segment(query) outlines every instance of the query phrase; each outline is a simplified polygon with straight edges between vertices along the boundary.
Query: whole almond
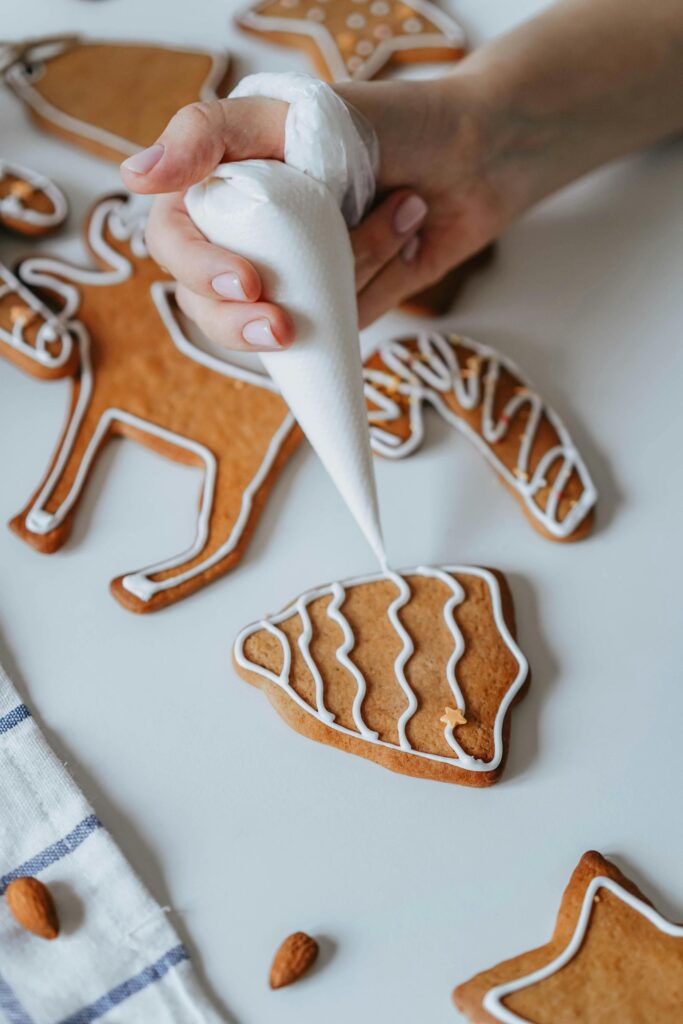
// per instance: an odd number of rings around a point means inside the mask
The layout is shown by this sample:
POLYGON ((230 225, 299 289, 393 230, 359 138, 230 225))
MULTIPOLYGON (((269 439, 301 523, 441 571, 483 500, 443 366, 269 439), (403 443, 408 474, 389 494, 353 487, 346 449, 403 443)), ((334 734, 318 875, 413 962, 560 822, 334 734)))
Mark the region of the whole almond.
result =
POLYGON ((269 981, 271 989, 277 989, 297 981, 311 966, 317 957, 319 948, 315 940, 303 932, 295 932, 285 939, 275 954, 271 968, 269 981))
POLYGON ((38 936, 48 940, 54 940, 59 935, 59 923, 54 901, 47 887, 40 881, 32 877, 20 877, 9 883, 5 895, 8 906, 13 916, 22 927, 38 936))

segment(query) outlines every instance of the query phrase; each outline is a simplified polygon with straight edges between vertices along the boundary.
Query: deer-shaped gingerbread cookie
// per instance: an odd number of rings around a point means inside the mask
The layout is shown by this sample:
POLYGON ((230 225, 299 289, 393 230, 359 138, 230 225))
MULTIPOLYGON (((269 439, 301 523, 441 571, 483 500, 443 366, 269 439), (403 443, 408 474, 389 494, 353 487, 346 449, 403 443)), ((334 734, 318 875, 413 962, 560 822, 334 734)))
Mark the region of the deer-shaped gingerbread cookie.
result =
POLYGON ((377 454, 398 460, 419 448, 423 438, 423 403, 428 403, 452 426, 466 435, 482 453, 520 503, 529 521, 542 535, 557 541, 579 540, 590 531, 597 494, 586 466, 560 417, 538 395, 513 362, 491 348, 460 335, 424 331, 410 337, 384 343, 365 363, 364 374, 372 447, 377 454))
MULTIPOLYGON (((51 465, 35 496, 11 524, 14 531, 39 551, 51 554, 63 545, 69 535, 77 505, 98 454, 111 436, 126 436, 181 463, 198 466, 204 470, 195 541, 185 552, 112 581, 112 592, 125 607, 138 612, 152 611, 182 598, 233 567, 242 556, 276 475, 302 438, 298 426, 267 376, 226 363, 199 350, 184 335, 172 303, 173 285, 145 251, 142 219, 133 217, 125 196, 110 196, 97 203, 87 225, 87 243, 101 270, 83 269, 51 257, 31 257, 22 263, 17 273, 25 285, 57 301, 58 319, 72 346, 57 369, 42 370, 36 359, 37 375, 73 376, 73 390, 68 418, 51 465)), ((26 367, 28 351, 41 332, 32 324, 20 347, 0 342, 0 349, 12 361, 26 367)), ((49 360, 57 360, 53 342, 49 360)))

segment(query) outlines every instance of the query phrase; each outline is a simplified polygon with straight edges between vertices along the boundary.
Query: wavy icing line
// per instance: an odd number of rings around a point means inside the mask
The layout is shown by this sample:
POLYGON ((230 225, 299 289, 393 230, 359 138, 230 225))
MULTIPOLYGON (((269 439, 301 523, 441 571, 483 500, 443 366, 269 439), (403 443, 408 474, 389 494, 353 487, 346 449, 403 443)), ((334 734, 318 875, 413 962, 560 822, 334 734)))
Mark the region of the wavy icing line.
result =
MULTIPOLYGON (((14 92, 40 117, 68 131, 129 156, 139 152, 142 147, 107 130, 86 122, 57 108, 32 88, 32 82, 44 73, 45 63, 38 60, 30 64, 30 73, 24 63, 13 64, 5 72, 5 79, 14 92)), ((169 52, 179 52, 209 57, 212 64, 199 92, 199 99, 209 101, 217 99, 217 90, 227 71, 230 62, 226 55, 185 47, 174 46, 169 52)), ((154 44, 136 43, 124 41, 107 40, 106 46, 145 47, 154 44)), ((78 45, 99 45, 86 41, 78 45)))
POLYGON ((28 168, 0 159, 0 180, 10 176, 25 181, 36 191, 42 192, 52 204, 52 212, 41 212, 25 205, 18 196, 10 193, 0 199, 0 218, 4 217, 46 230, 57 226, 66 218, 68 210, 66 199, 61 190, 48 178, 28 168))
POLYGON ((421 402, 429 402, 446 421, 469 438, 511 487, 518 493, 533 516, 552 535, 561 538, 573 533, 597 500, 597 493, 587 468, 566 427, 554 410, 547 406, 511 360, 487 346, 466 337, 450 336, 452 340, 472 352, 487 368, 482 381, 478 371, 465 376, 448 337, 436 332, 424 331, 417 334, 418 356, 402 340, 384 343, 378 351, 388 371, 364 368, 366 398, 376 407, 369 413, 372 449, 386 458, 401 458, 415 451, 423 441, 424 431, 421 402), (490 447, 504 438, 516 413, 527 403, 529 413, 515 466, 512 472, 490 447), (544 414, 556 431, 560 442, 547 451, 530 475, 529 461, 538 428, 544 414), (501 367, 520 381, 521 390, 510 398, 498 418, 494 420, 493 411, 501 367), (583 487, 581 497, 562 520, 558 520, 558 505, 565 487, 575 469, 583 487), (396 422, 404 413, 401 404, 386 394, 386 390, 408 398, 410 435, 404 443, 381 425, 396 422), (453 413, 442 397, 451 391, 462 409, 471 411, 482 405, 481 434, 453 413), (563 462, 552 486, 545 510, 534 500, 539 491, 547 485, 546 474, 558 459, 563 462))
MULTIPOLYGON (((112 197, 97 206, 91 218, 87 240, 94 254, 110 267, 108 271, 77 268, 51 258, 35 257, 23 262, 22 275, 27 284, 44 288, 61 295, 65 303, 58 320, 76 341, 80 356, 78 399, 50 473, 26 515, 25 524, 29 531, 45 535, 62 523, 77 501, 97 452, 115 422, 125 423, 193 453, 204 465, 204 477, 195 541, 186 551, 122 577, 122 586, 143 601, 148 601, 158 592, 176 587, 208 570, 235 549, 248 522, 255 496, 267 477, 295 423, 293 416, 288 411, 271 439, 261 464, 243 493, 239 514, 226 542, 210 556, 192 568, 163 580, 151 580, 150 576, 178 567, 200 554, 207 542, 216 475, 216 457, 204 445, 116 408, 110 408, 103 415, 85 450, 72 486, 58 509, 50 513, 44 507, 54 489, 74 444, 92 395, 93 379, 89 334, 84 325, 74 318, 80 308, 80 293, 77 287, 64 281, 62 277, 81 284, 106 286, 119 284, 130 278, 134 269, 129 260, 109 246, 104 237, 105 226, 120 241, 128 240, 135 255, 143 259, 147 254, 144 239, 144 215, 126 217, 126 201, 120 197, 112 197)), ((157 282, 151 286, 152 296, 172 342, 183 354, 222 375, 274 391, 275 387, 267 376, 217 358, 195 347, 183 334, 170 308, 168 298, 175 288, 173 283, 157 282)))
POLYGON ((582 945, 589 923, 596 895, 601 888, 607 889, 637 912, 643 916, 662 932, 676 938, 683 938, 683 926, 675 925, 668 921, 653 908, 612 879, 605 876, 599 876, 592 879, 586 890, 577 924, 571 939, 564 951, 549 963, 530 974, 494 987, 487 992, 483 1000, 483 1008, 502 1024, 534 1024, 528 1018, 520 1016, 503 1005, 501 1000, 514 993, 531 986, 551 976, 564 967, 576 954, 582 945))
POLYGON ((24 329, 34 322, 32 317, 31 322, 24 322, 19 318, 13 323, 11 332, 0 326, 0 339, 11 348, 45 368, 57 369, 66 364, 71 354, 73 344, 71 335, 61 319, 55 315, 0 262, 0 301, 10 295, 14 295, 41 321, 33 344, 28 341, 24 329), (55 355, 50 352, 48 346, 54 344, 58 339, 61 344, 59 352, 55 355))
POLYGON ((503 617, 500 587, 494 575, 486 569, 456 565, 437 569, 421 567, 360 577, 346 581, 347 588, 387 579, 397 587, 398 595, 386 612, 403 645, 394 663, 396 678, 406 697, 407 705, 398 722, 399 744, 383 740, 364 723, 361 707, 366 691, 366 682, 360 670, 348 657, 355 643, 355 636, 341 609, 346 589, 339 582, 306 592, 282 611, 245 627, 237 637, 234 647, 235 659, 242 668, 259 674, 282 689, 300 708, 334 730, 385 747, 475 772, 494 771, 501 763, 503 752, 502 728, 508 709, 527 678, 529 664, 511 634, 503 617), (447 664, 447 681, 459 708, 465 713, 465 703, 456 678, 456 665, 464 650, 464 641, 453 616, 454 609, 466 595, 453 573, 476 576, 485 582, 489 590, 494 619, 500 635, 518 665, 516 678, 506 692, 497 711, 493 729, 494 753, 490 762, 475 758, 465 752, 455 740, 452 727, 446 726, 445 735, 457 758, 415 750, 407 739, 406 728, 419 703, 405 676, 404 670, 414 650, 413 641, 399 620, 398 613, 410 600, 411 594, 405 575, 419 575, 437 578, 448 586, 452 592, 444 607, 444 619, 454 640, 454 649, 447 664), (290 685, 291 650, 287 635, 277 626, 315 600, 332 594, 333 600, 327 608, 327 615, 342 629, 343 641, 336 651, 337 660, 352 673, 357 685, 357 692, 353 704, 354 730, 339 724, 325 707, 323 697, 324 683, 309 651, 312 630, 308 613, 303 619, 298 645, 313 676, 316 695, 315 709, 290 685), (279 675, 250 661, 244 653, 244 644, 253 634, 264 629, 278 641, 283 653, 283 663, 279 675))
POLYGON ((455 20, 427 0, 409 0, 409 4, 416 14, 421 15, 433 23, 443 34, 432 32, 421 34, 395 35, 379 41, 371 54, 350 75, 333 35, 322 22, 310 19, 270 16, 259 13, 262 9, 272 6, 272 0, 267 0, 255 8, 247 7, 237 14, 236 21, 238 25, 254 31, 304 35, 314 40, 322 55, 334 81, 371 79, 389 61, 393 53, 401 50, 438 49, 451 48, 459 51, 466 45, 465 32, 455 20))

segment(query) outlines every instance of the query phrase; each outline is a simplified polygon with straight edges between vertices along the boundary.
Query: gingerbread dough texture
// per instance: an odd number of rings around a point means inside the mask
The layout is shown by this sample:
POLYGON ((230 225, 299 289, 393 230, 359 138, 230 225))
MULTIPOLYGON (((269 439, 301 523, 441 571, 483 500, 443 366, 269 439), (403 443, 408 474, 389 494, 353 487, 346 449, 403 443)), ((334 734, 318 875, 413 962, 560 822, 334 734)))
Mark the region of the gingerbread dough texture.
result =
POLYGON ((19 164, 0 158, 0 225, 9 230, 19 234, 30 236, 41 236, 58 228, 65 221, 68 211, 67 201, 62 191, 47 177, 19 164))
POLYGON ((364 373, 373 451, 388 459, 401 459, 419 449, 424 437, 424 406, 431 406, 447 422, 474 444, 521 506, 528 520, 543 537, 558 541, 573 541, 585 537, 592 529, 597 493, 588 469, 562 420, 537 392, 512 361, 490 347, 458 335, 425 330, 411 336, 385 342, 366 360, 364 373))
POLYGON ((477 567, 451 566, 442 568, 421 567, 329 584, 305 593, 277 615, 267 617, 243 629, 236 641, 232 658, 238 675, 262 690, 283 719, 301 734, 407 775, 477 787, 490 785, 499 778, 506 756, 512 706, 522 695, 529 678, 527 661, 516 643, 512 599, 502 574, 477 567))
POLYGON ((40 127, 89 151, 117 162, 154 143, 178 109, 195 101, 216 99, 227 91, 228 58, 223 54, 185 48, 169 48, 144 43, 102 42, 73 37, 32 41, 12 45, 14 58, 4 70, 5 82, 27 108, 32 118, 40 127))
POLYGON ((683 926, 673 924, 658 913, 637 887, 611 862, 593 850, 582 857, 564 893, 552 938, 544 945, 503 962, 455 988, 454 1002, 473 1024, 666 1024, 683 1018, 683 926))
POLYGON ((69 537, 80 499, 98 455, 111 437, 126 437, 180 463, 198 467, 203 471, 195 537, 186 551, 145 568, 120 575, 112 583, 113 593, 126 608, 138 612, 154 611, 189 594, 231 569, 241 559, 275 479, 302 436, 285 404, 266 376, 203 353, 187 339, 173 301, 174 286, 147 254, 144 242, 144 218, 134 214, 125 196, 110 196, 98 202, 87 225, 87 242, 99 269, 85 269, 48 256, 30 257, 18 269, 20 295, 12 287, 12 276, 4 283, 8 291, 0 303, 0 353, 35 376, 72 378, 70 409, 54 457, 34 496, 11 524, 13 531, 40 552, 56 552, 69 537), (44 308, 48 299, 56 312, 44 308))

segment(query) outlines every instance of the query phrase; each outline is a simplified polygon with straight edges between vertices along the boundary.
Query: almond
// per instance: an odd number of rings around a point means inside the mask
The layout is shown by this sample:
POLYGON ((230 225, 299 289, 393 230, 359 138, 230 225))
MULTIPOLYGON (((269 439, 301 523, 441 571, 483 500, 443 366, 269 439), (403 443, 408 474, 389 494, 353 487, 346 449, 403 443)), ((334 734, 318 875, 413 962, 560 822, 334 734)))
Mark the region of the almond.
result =
POLYGON ((13 916, 22 927, 38 936, 48 940, 54 940, 59 935, 59 923, 54 901, 47 887, 40 881, 32 877, 22 877, 14 880, 8 885, 5 896, 9 908, 13 916))
POLYGON ((295 932, 286 938, 277 951, 273 960, 270 973, 270 989, 277 989, 297 981, 310 967, 317 957, 319 948, 315 940, 303 932, 295 932))

